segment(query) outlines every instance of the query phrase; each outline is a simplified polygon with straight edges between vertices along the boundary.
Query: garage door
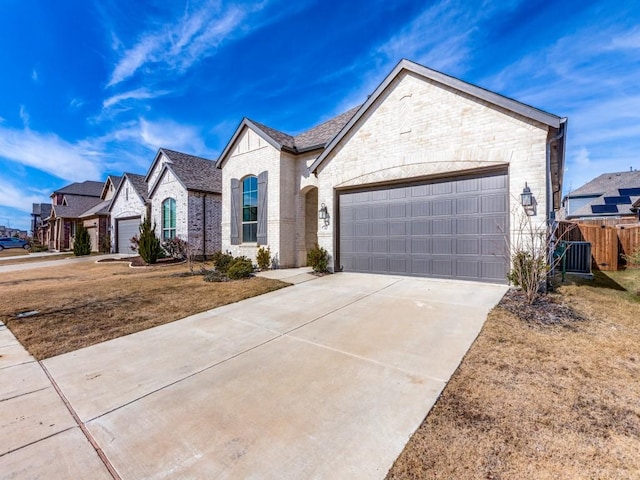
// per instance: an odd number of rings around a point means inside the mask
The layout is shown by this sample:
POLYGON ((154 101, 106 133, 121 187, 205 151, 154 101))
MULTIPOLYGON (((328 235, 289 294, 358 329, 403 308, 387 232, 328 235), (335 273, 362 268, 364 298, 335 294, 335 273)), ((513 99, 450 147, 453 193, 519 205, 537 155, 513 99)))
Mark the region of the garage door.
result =
POLYGON ((139 234, 140 219, 138 217, 131 219, 116 219, 117 227, 117 247, 118 253, 136 253, 131 248, 131 238, 139 234))
POLYGON ((408 275, 506 283, 507 266, 505 233, 508 222, 508 175, 504 173, 460 177, 431 182, 340 192, 338 196, 339 228, 338 262, 344 271, 408 275))

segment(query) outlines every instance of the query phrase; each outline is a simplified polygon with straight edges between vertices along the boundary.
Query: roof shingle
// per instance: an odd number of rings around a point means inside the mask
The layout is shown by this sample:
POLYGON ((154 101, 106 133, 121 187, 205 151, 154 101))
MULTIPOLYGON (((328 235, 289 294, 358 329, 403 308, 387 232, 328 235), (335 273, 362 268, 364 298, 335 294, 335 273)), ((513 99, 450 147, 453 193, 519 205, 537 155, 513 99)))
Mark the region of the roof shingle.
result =
POLYGON ((188 190, 194 190, 213 193, 221 193, 221 171, 217 169, 214 161, 163 148, 159 149, 171 162, 167 164, 188 190))

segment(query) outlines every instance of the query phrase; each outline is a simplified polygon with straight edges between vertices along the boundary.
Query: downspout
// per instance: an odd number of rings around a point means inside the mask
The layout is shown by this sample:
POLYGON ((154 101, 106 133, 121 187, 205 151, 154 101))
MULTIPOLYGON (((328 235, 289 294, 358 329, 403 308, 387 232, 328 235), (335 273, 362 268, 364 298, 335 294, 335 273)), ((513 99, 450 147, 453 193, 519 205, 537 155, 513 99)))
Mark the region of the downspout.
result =
MULTIPOLYGON (((547 226, 550 227, 555 221, 555 215, 552 220, 553 206, 553 190, 550 167, 551 162, 550 158, 551 148, 551 144, 556 141, 565 136, 566 126, 566 118, 562 118, 560 121, 559 132, 546 143, 546 179, 547 185, 546 192, 547 226)), ((554 274, 554 268, 553 257, 555 249, 555 243, 552 245, 548 244, 547 261, 552 270, 550 274, 554 274)), ((549 287, 550 278, 547 277, 547 290, 549 287)), ((564 164, 559 166, 564 169, 564 164)), ((563 148, 563 156, 566 154, 563 148)), ((550 243, 554 241, 549 238, 550 243)), ((561 171, 558 176, 562 175, 561 171)))
POLYGON ((202 209, 203 215, 202 214, 203 220, 203 235, 202 246, 203 260, 206 260, 206 224, 207 226, 206 217, 206 199, 207 195, 205 192, 203 195, 202 209))
MULTIPOLYGON (((547 222, 549 225, 551 218, 551 214, 553 211, 553 193, 550 168, 551 160, 550 161, 551 144, 564 136, 566 127, 566 118, 562 118, 560 122, 559 133, 546 142, 546 181, 547 185, 546 192, 547 222)), ((563 175, 560 171, 558 175, 563 175)), ((564 149, 563 154, 564 156, 564 149)))

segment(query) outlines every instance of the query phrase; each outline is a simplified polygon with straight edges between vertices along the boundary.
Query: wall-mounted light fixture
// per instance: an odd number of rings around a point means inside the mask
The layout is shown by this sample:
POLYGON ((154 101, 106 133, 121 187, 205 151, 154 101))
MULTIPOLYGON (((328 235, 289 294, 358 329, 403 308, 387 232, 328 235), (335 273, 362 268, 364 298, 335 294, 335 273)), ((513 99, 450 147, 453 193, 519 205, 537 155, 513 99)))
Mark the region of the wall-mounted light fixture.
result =
POLYGON ((327 206, 323 203, 322 203, 318 212, 318 217, 319 219, 324 221, 324 223, 323 228, 327 228, 329 226, 330 222, 330 218, 327 206))
POLYGON ((525 186, 521 194, 521 204, 528 216, 532 216, 536 214, 536 200, 526 182, 525 181, 525 186))

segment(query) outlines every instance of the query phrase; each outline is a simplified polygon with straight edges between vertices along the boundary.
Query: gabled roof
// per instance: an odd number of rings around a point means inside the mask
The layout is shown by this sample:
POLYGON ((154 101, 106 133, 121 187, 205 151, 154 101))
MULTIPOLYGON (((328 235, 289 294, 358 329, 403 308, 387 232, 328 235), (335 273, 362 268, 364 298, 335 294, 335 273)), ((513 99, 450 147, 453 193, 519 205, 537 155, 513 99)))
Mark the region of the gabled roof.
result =
POLYGON ((109 202, 107 209, 109 213, 115 200, 119 195, 121 190, 128 181, 133 187, 134 191, 138 196, 143 204, 147 203, 148 195, 148 187, 144 175, 136 174, 125 172, 122 176, 114 195, 109 202))
POLYGON ((623 188, 627 188, 640 187, 640 170, 631 171, 607 173, 602 174, 573 191, 567 194, 567 198, 596 195, 600 196, 608 192, 623 188))
POLYGON ((64 205, 52 205, 52 211, 55 216, 59 218, 79 218, 85 212, 101 202, 100 198, 95 196, 85 196, 81 195, 65 194, 65 198, 68 204, 64 205))
MULTIPOLYGON (((171 171, 175 176, 187 190, 197 191, 211 193, 221 193, 221 172, 216 168, 216 164, 211 160, 167 149, 160 148, 153 164, 157 163, 159 157, 163 154, 167 157, 168 161, 164 166, 157 178, 155 184, 150 186, 148 197, 152 197, 158 185, 161 178, 165 175, 166 171, 171 171)), ((147 182, 151 168, 145 179, 147 182)))
POLYGON ((67 194, 87 196, 96 197, 100 197, 101 195, 104 184, 104 182, 90 181, 86 181, 82 182, 77 182, 73 183, 53 192, 52 196, 56 194, 67 194))
POLYGON ((119 186, 120 182, 122 178, 121 176, 109 175, 105 181, 101 192, 100 197, 104 199, 105 196, 107 192, 107 185, 112 184, 115 190, 117 190, 119 186))
POLYGON ((568 218, 602 216, 632 215, 640 204, 640 171, 606 173, 599 176, 577 189, 566 195, 568 199, 590 198, 591 200, 577 210, 569 213, 568 218))
POLYGON ((219 169, 224 161, 236 140, 241 135, 245 128, 250 128, 276 149, 290 152, 296 154, 302 153, 308 151, 324 148, 328 143, 343 127, 356 112, 359 107, 356 107, 295 136, 292 136, 247 118, 243 119, 230 140, 221 154, 216 164, 219 169))
POLYGON ((428 79, 434 82, 467 94, 496 106, 557 129, 564 128, 566 119, 535 108, 512 99, 471 84, 408 60, 402 59, 392 71, 368 98, 365 102, 334 137, 310 168, 310 172, 315 172, 339 143, 349 132, 359 120, 372 106, 392 82, 397 77, 403 72, 410 72, 428 79))

